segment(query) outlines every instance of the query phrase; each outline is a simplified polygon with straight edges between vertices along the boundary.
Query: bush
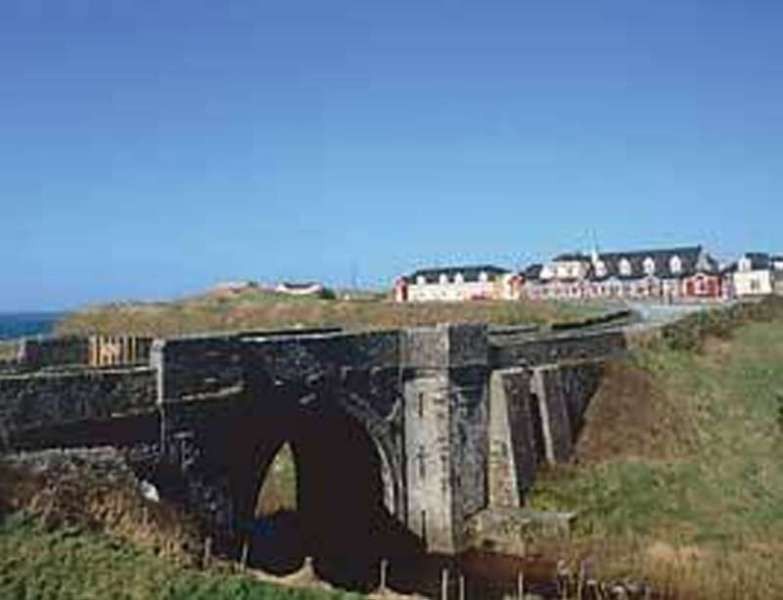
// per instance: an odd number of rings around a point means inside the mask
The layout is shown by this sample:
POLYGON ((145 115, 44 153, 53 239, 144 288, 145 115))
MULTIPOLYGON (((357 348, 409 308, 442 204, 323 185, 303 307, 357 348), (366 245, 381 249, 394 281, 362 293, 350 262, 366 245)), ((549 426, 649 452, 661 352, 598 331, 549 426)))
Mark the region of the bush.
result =
POLYGON ((662 337, 664 344, 672 350, 687 351, 701 351, 705 338, 712 337, 723 339, 729 339, 735 330, 739 327, 750 322, 767 322, 777 319, 783 318, 783 298, 777 297, 769 297, 760 302, 735 304, 729 307, 700 312, 689 316, 663 328, 662 337))

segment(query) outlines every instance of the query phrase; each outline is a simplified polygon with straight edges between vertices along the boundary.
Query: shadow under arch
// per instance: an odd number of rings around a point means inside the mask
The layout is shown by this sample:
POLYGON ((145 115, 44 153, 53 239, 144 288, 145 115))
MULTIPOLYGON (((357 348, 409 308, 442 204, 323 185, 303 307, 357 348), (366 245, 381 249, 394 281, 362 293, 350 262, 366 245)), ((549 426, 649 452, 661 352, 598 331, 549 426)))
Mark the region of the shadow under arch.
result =
POLYGON ((258 440, 253 450, 251 471, 253 479, 240 502, 240 519, 251 526, 242 528, 251 539, 248 565, 279 574, 294 572, 302 563, 305 556, 312 556, 319 577, 342 587, 365 591, 378 586, 380 560, 408 561, 424 554, 424 544, 406 528, 399 512, 402 490, 399 466, 390 455, 387 441, 377 434, 384 425, 378 416, 368 415, 354 400, 324 394, 296 403, 294 408, 257 431, 258 440), (270 515, 253 514, 263 487, 275 458, 284 444, 290 445, 296 477, 296 509, 279 511, 270 515), (275 429, 272 436, 263 435, 268 429, 275 429))

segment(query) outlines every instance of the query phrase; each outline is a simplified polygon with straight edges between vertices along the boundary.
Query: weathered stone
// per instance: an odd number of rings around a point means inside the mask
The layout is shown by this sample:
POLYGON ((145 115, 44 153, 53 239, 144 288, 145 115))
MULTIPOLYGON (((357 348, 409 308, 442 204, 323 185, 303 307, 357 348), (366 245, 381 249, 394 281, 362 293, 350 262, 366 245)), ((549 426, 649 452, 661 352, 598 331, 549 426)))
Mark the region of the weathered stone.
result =
POLYGON ((523 504, 526 492, 531 487, 534 480, 538 462, 535 441, 535 423, 531 412, 530 375, 527 370, 519 368, 492 371, 490 389, 489 462, 488 468, 489 490, 489 505, 495 507, 517 507, 523 504))
POLYGON ((305 513, 318 514, 323 495, 330 495, 326 471, 341 475, 334 460, 345 460, 345 467, 358 469, 356 494, 373 486, 377 477, 387 513, 433 551, 456 553, 471 544, 467 523, 488 508, 519 507, 533 482, 539 461, 560 462, 568 459, 582 415, 602 373, 596 359, 623 350, 615 333, 563 334, 548 338, 541 332, 513 332, 498 346, 482 325, 443 325, 400 331, 349 334, 334 330, 295 332, 253 332, 157 340, 152 346, 149 368, 69 371, 0 376, 0 432, 6 440, 45 442, 53 425, 116 422, 118 427, 81 433, 86 444, 103 444, 108 436, 139 455, 141 464, 161 463, 178 472, 159 487, 164 496, 176 495, 183 503, 207 516, 215 527, 228 531, 251 512, 265 472, 282 443, 292 443, 297 456, 305 513), (333 459, 329 440, 342 447, 342 458, 333 459), (350 453, 351 447, 369 455, 364 464, 350 453))
POLYGON ((155 372, 149 368, 135 368, 114 370, 83 370, 60 373, 37 373, 0 376, 0 432, 4 431, 7 441, 24 436, 27 431, 50 428, 83 421, 96 421, 149 413, 155 411, 155 372))

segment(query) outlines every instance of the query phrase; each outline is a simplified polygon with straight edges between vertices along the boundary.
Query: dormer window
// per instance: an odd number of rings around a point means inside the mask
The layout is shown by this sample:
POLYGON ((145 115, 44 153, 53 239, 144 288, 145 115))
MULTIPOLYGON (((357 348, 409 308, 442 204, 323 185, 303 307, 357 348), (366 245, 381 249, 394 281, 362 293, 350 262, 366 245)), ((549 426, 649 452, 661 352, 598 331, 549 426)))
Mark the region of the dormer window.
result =
POLYGON ((464 277, 462 273, 456 273, 454 280, 455 283, 460 284, 464 283, 464 277))
POLYGON ((448 284, 448 278, 447 274, 443 273, 441 273, 439 277, 439 282, 441 285, 445 285, 448 284))
POLYGON ((416 284, 422 286, 426 284, 426 278, 422 275, 418 275, 416 278, 416 284))
POLYGON ((607 272, 607 270, 605 262, 601 260, 598 260, 595 264, 595 268, 596 274, 598 277, 602 277, 606 276, 607 272))
POLYGON ((752 264, 750 259, 746 257, 743 257, 739 262, 738 267, 740 271, 747 272, 752 270, 752 264))
POLYGON ((482 271, 479 275, 479 281, 483 283, 484 283, 488 281, 488 275, 486 272, 482 271))
POLYGON ((632 273, 631 264, 629 260, 624 258, 619 261, 619 270, 621 275, 626 276, 630 276, 632 273))
POLYGON ((654 275, 655 271, 655 260, 651 257, 647 257, 644 261, 643 266, 645 274, 649 276, 654 275))
POLYGON ((682 262, 679 256, 675 255, 670 260, 670 269, 672 273, 677 274, 681 273, 682 269, 682 262))

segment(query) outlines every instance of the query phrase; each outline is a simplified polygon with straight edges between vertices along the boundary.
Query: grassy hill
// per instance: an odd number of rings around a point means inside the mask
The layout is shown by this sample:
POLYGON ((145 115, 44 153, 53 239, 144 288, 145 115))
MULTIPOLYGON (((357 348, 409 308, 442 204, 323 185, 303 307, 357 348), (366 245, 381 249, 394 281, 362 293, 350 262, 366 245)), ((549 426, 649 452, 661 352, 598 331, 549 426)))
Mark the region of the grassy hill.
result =
POLYGON ((563 549, 577 560, 588 558, 597 570, 608 577, 643 576, 688 598, 783 598, 783 443, 783 318, 778 316, 770 322, 746 324, 722 339, 708 338, 699 352, 659 347, 641 352, 631 360, 612 365, 603 386, 590 406, 573 465, 549 471, 537 484, 531 503, 539 508, 568 508, 581 512, 576 537, 563 549))
POLYGON ((191 518, 165 503, 150 502, 142 498, 132 475, 116 467, 109 471, 98 462, 55 452, 24 465, 0 458, 0 599, 73 600, 115 598, 144 600, 161 599, 334 600, 360 598, 355 595, 312 589, 306 590, 274 585, 235 573, 226 565, 217 564, 206 571, 196 568, 202 554, 198 526, 191 518))
POLYGON ((213 600, 345 600, 361 598, 355 594, 286 588, 255 581, 249 577, 218 570, 198 571, 157 556, 151 549, 124 542, 104 534, 75 527, 45 528, 31 519, 17 515, 0 522, 0 597, 6 599, 67 600, 108 599, 149 600, 157 599, 178 600, 208 599, 213 600))
POLYGON ((599 313, 601 306, 528 302, 481 302, 414 304, 398 304, 372 296, 349 300, 286 296, 257 289, 250 289, 238 293, 224 292, 207 294, 173 302, 148 304, 117 304, 88 308, 69 315, 57 326, 57 332, 63 334, 103 334, 110 335, 129 334, 161 336, 210 331, 222 331, 300 327, 338 326, 353 330, 398 328, 406 326, 429 325, 441 322, 484 322, 502 324, 545 323, 582 318, 599 313))

